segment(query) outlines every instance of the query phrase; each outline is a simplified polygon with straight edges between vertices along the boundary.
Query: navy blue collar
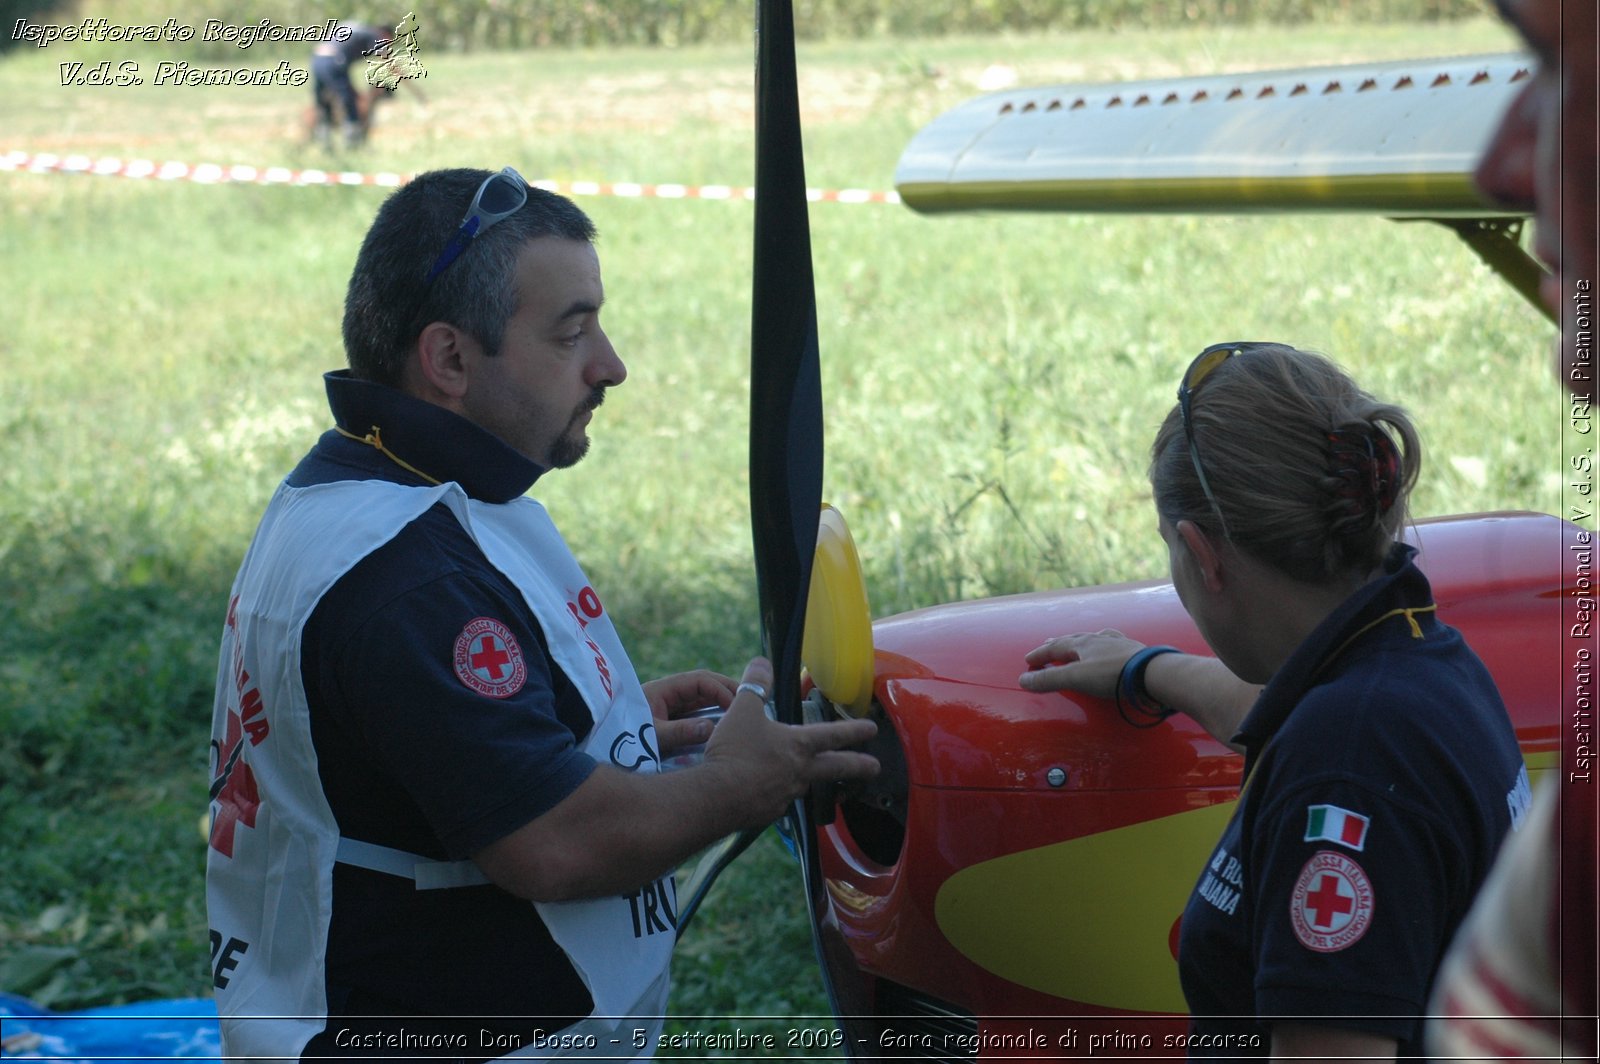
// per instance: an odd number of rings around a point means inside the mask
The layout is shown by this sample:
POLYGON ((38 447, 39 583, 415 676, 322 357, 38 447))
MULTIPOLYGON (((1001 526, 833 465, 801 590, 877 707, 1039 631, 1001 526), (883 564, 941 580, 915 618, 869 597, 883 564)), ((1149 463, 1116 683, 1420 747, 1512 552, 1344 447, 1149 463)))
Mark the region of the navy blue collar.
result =
POLYGON ((1416 547, 1397 542, 1386 556, 1381 575, 1359 588, 1316 627, 1311 634, 1276 671, 1245 718, 1232 741, 1246 748, 1246 776, 1262 749, 1280 729, 1309 687, 1327 678, 1326 674, 1358 638, 1363 641, 1388 636, 1411 638, 1414 631, 1431 630, 1436 623, 1430 585, 1414 561, 1416 547), (1395 613, 1393 632, 1376 622, 1395 613))
POLYGON ((349 445, 379 448, 394 471, 386 479, 457 483, 473 499, 494 503, 505 503, 525 494, 546 468, 520 454, 489 431, 444 408, 383 385, 353 377, 347 369, 324 374, 329 404, 339 431, 349 445))

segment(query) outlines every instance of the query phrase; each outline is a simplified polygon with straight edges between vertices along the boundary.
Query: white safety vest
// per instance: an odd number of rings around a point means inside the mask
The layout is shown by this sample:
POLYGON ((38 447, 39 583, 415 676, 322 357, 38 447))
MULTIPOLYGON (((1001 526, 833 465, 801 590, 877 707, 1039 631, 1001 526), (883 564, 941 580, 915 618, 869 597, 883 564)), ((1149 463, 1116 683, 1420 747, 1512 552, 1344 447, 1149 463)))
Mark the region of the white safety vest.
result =
MULTIPOLYGON (((316 604, 342 575, 438 502, 446 503, 492 565, 515 583, 544 630, 552 660, 579 690, 595 721, 580 749, 604 764, 614 746, 631 746, 651 724, 651 711, 629 660, 579 566, 541 505, 528 497, 497 505, 473 501, 454 483, 424 489, 371 480, 277 489, 233 585, 221 651, 212 732, 212 832, 207 869, 209 923, 225 1054, 292 1061, 326 1024, 325 952, 332 907, 332 873, 336 860, 406 876, 424 890, 487 882, 471 861, 443 862, 342 838, 319 782, 301 670, 301 633, 316 604)), ((622 1057, 654 1044, 665 1008, 673 934, 637 935, 636 907, 621 897, 536 905, 540 916, 589 989, 595 1011, 546 1042, 505 1055, 537 1059, 591 1055, 622 1057)), ((634 770, 656 772, 656 762, 646 757, 634 770)))

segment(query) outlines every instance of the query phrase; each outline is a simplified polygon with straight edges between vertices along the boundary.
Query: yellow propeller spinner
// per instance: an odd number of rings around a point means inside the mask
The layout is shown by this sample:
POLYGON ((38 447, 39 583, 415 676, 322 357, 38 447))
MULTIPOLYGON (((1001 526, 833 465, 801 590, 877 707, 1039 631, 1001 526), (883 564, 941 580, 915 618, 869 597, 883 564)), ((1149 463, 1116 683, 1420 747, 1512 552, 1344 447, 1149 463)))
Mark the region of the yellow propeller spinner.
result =
POLYGON ((869 713, 873 694, 874 660, 870 613, 858 555, 846 522, 838 510, 827 504, 822 505, 806 613, 802 650, 803 664, 819 691, 845 714, 858 718, 869 713))

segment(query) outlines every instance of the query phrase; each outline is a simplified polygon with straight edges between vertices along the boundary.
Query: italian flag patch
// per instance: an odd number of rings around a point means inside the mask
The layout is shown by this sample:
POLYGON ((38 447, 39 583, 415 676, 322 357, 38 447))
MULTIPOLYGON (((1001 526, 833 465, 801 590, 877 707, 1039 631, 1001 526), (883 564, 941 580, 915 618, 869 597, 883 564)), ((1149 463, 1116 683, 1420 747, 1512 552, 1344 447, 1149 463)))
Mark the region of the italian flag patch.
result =
POLYGON ((1369 818, 1334 805, 1313 805, 1308 807, 1308 820, 1304 841, 1329 841, 1357 851, 1362 851, 1370 822, 1369 818))

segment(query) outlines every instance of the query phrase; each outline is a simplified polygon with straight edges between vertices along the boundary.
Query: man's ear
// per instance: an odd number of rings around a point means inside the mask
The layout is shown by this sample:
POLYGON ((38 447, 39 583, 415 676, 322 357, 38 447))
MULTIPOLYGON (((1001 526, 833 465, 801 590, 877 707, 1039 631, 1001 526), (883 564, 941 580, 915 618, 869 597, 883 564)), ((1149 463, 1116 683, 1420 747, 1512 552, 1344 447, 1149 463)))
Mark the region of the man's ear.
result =
POLYGON ((1192 521, 1182 520, 1177 523, 1176 529, 1193 559, 1206 589, 1213 592, 1220 591, 1223 585, 1222 562, 1220 552, 1209 534, 1192 521))
POLYGON ((445 322, 435 321, 425 326, 419 334, 416 343, 416 356, 413 363, 422 397, 448 405, 461 399, 466 393, 469 381, 468 347, 474 343, 471 337, 456 327, 445 322))

